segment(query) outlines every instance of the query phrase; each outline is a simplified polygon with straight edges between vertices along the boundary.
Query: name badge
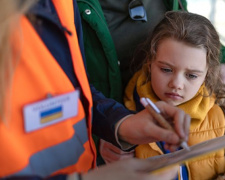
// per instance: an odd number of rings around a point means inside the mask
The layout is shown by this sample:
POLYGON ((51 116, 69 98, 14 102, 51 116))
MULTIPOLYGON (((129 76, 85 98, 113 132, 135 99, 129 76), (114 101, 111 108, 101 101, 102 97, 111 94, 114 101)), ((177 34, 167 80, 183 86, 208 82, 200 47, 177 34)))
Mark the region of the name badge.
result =
POLYGON ((24 118, 25 124, 24 122, 26 132, 30 132, 50 125, 57 123, 69 118, 76 116, 78 112, 78 108, 79 92, 77 89, 76 91, 69 93, 49 98, 35 103, 29 104, 24 106, 23 110, 24 118))

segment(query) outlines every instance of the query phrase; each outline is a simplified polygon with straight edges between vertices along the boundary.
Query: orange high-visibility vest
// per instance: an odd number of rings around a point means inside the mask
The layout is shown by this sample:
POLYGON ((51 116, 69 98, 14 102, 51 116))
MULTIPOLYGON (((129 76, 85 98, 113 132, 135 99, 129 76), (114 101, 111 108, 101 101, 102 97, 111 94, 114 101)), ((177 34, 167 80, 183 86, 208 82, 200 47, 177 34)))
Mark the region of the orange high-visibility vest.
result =
POLYGON ((45 45, 29 21, 26 17, 21 17, 21 24, 23 35, 21 56, 14 72, 13 77, 10 95, 7 99, 9 101, 10 113, 6 115, 7 119, 7 123, 0 122, 0 177, 23 175, 37 175, 43 177, 58 174, 68 174, 74 172, 85 172, 95 166, 96 156, 95 147, 93 142, 91 133, 92 105, 92 98, 81 54, 78 43, 74 21, 74 13, 72 0, 52 0, 55 7, 62 25, 72 32, 72 35, 65 34, 69 45, 72 58, 74 71, 80 85, 80 91, 82 91, 83 97, 87 99, 88 105, 88 115, 86 118, 83 106, 80 99, 78 103, 78 115, 55 124, 30 132, 26 132, 24 127, 23 106, 45 99, 46 95, 50 93, 54 96, 76 91, 71 82, 45 45))

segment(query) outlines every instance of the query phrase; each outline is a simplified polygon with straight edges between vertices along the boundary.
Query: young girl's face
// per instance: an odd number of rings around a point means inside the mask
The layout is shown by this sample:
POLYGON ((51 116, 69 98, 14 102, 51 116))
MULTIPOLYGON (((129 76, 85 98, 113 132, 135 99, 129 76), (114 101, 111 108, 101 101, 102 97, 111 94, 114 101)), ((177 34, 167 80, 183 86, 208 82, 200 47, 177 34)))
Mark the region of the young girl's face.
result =
POLYGON ((207 73, 206 52, 203 48, 197 48, 189 46, 181 42, 169 38, 164 40, 160 43, 157 51, 156 58, 151 64, 151 83, 152 87, 158 98, 172 105, 176 106, 189 100, 193 98, 196 94, 203 83, 205 79, 207 73))

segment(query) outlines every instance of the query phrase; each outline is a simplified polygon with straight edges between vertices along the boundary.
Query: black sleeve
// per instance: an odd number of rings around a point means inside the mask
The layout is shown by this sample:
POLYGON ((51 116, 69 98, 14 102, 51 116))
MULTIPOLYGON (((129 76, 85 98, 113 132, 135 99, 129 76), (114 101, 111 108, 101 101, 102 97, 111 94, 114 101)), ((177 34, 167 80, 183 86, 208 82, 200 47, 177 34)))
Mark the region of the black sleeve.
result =
POLYGON ((108 141, 119 147, 119 146, 116 141, 115 136, 115 125, 119 120, 128 115, 132 113, 132 112, 128 110, 121 104, 112 99, 106 98, 103 94, 98 91, 91 85, 91 90, 93 98, 93 133, 99 137, 108 141))

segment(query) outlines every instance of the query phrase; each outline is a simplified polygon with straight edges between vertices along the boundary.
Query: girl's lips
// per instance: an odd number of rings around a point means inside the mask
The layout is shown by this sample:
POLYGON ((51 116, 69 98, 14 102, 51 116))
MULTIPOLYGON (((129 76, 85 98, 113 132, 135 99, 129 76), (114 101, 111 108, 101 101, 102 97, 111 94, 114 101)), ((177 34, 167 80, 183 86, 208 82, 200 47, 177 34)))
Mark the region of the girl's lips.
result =
POLYGON ((176 93, 165 93, 166 96, 171 99, 175 100, 179 100, 183 99, 183 97, 176 93))

